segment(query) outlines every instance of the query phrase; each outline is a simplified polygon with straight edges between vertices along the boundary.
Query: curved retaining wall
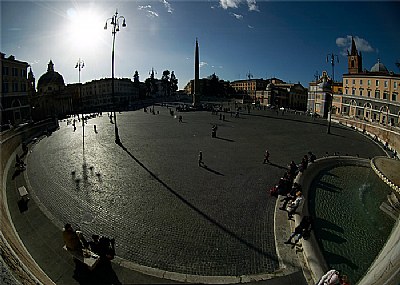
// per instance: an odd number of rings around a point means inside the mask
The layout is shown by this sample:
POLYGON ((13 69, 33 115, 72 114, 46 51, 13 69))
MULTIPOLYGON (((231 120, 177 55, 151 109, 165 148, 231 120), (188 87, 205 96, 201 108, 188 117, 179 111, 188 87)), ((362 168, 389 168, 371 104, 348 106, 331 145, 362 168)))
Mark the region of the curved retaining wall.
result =
MULTIPOLYGON (((370 285, 374 284, 387 285, 399 285, 400 279, 400 243, 398 242, 400 234, 400 223, 398 219, 385 245, 378 256, 368 270, 364 277, 358 283, 358 285, 370 285)), ((305 198, 300 214, 295 216, 296 225, 300 223, 302 217, 309 214, 308 199, 309 199, 308 192, 314 179, 321 170, 334 166, 356 165, 370 167, 370 160, 353 157, 329 157, 316 160, 316 162, 309 165, 304 174, 298 177, 298 181, 302 186, 305 198)), ((302 241, 303 249, 303 253, 315 285, 319 279, 329 268, 319 247, 318 242, 313 232, 311 232, 310 239, 302 241)))
POLYGON ((53 120, 46 121, 3 132, 0 137, 0 166, 1 164, 0 186, 0 252, 4 261, 11 270, 16 278, 23 284, 54 284, 52 280, 46 275, 33 259, 22 243, 13 225, 8 209, 6 196, 7 174, 12 168, 11 164, 16 153, 22 153, 20 145, 24 142, 27 143, 33 138, 42 134, 46 131, 57 128, 57 123, 53 120))

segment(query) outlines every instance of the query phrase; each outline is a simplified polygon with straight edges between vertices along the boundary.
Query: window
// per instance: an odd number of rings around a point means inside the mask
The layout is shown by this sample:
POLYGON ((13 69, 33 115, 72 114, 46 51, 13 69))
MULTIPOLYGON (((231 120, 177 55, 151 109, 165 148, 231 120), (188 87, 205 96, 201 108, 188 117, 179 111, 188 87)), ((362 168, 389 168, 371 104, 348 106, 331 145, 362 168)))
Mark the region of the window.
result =
POLYGON ((387 88, 388 86, 388 81, 384 81, 384 87, 387 88))
POLYGON ((378 98, 379 100, 380 96, 380 92, 381 91, 377 90, 375 92, 375 98, 378 98))
POLYGON ((18 92, 18 82, 13 82, 13 92, 18 92))
POLYGON ((346 86, 348 83, 348 79, 345 80, 346 86))
POLYGON ((396 90, 397 86, 397 82, 394 82, 394 87, 396 90))
POLYGON ((10 75, 8 74, 9 70, 7 66, 3 66, 3 75, 10 75))
POLYGON ((392 94, 392 101, 396 101, 397 99, 397 93, 395 92, 393 93, 392 94))
POLYGON ((363 90, 361 88, 359 91, 359 95, 362 96, 363 96, 363 90))
POLYGON ((352 82, 353 85, 355 85, 355 79, 353 79, 352 82))
POLYGON ((2 92, 4 93, 8 93, 9 88, 8 87, 8 82, 4 82, 3 80, 2 88, 2 92))
POLYGON ((371 80, 368 80, 367 82, 368 86, 371 86, 371 80))
POLYGON ((371 97, 371 90, 368 90, 367 92, 367 96, 370 97, 371 97))
POLYGON ((384 92, 383 95, 383 99, 385 100, 389 99, 387 98, 389 97, 387 92, 384 92))
POLYGON ((364 84, 363 83, 363 81, 364 80, 360 79, 360 85, 364 84))
POLYGON ((379 80, 376 80, 376 84, 375 84, 378 88, 379 84, 379 80))
POLYGON ((352 88, 352 95, 355 95, 355 88, 352 88))

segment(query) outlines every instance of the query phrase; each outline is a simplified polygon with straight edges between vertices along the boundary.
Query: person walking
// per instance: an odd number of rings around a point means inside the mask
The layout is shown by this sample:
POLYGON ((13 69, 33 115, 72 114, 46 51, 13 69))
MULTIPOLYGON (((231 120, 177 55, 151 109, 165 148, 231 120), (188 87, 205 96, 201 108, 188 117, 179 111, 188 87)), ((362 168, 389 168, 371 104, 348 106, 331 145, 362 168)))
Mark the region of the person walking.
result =
POLYGON ((267 163, 266 162, 270 163, 269 159, 270 155, 269 151, 267 150, 266 150, 264 155, 264 159, 263 164, 267 163))
POLYGON ((203 158, 202 151, 200 151, 198 157, 198 165, 199 167, 203 165, 204 163, 203 162, 203 158))
POLYGON ((292 239, 295 237, 295 244, 304 236, 309 236, 310 231, 313 229, 313 220, 311 216, 304 216, 299 224, 295 229, 290 236, 287 241, 283 242, 286 244, 291 244, 292 239))

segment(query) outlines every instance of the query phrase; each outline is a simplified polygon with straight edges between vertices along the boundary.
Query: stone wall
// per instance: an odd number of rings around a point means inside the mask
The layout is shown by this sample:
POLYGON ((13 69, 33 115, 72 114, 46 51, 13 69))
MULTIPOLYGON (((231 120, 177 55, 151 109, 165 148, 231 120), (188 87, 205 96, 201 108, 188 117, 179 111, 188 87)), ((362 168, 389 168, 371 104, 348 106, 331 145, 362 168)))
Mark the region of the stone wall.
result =
POLYGON ((381 125, 359 120, 352 119, 340 117, 336 117, 331 120, 350 127, 353 127, 359 131, 367 134, 373 137, 377 136, 378 140, 383 144, 388 143, 390 149, 397 151, 397 156, 400 157, 399 150, 400 152, 400 129, 395 127, 388 127, 381 125))
POLYGON ((3 259, 14 275, 22 284, 54 284, 52 280, 46 275, 33 259, 20 240, 12 223, 10 215, 8 211, 6 196, 7 175, 8 171, 13 171, 13 164, 15 153, 22 154, 21 143, 28 143, 35 137, 42 135, 48 131, 51 131, 57 128, 57 122, 53 120, 48 120, 41 122, 6 131, 1 134, 0 139, 0 166, 1 164, 0 184, 0 252, 3 259))

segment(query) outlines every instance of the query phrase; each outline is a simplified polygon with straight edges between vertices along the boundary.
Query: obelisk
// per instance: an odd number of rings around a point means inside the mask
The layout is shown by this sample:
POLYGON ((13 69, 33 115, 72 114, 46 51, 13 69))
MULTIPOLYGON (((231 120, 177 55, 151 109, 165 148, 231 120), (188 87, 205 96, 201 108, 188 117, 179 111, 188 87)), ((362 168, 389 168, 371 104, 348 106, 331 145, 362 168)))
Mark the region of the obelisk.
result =
POLYGON ((200 104, 200 93, 199 88, 200 90, 199 79, 199 52, 198 41, 196 37, 195 56, 195 74, 194 83, 193 102, 193 106, 196 106, 200 104))

